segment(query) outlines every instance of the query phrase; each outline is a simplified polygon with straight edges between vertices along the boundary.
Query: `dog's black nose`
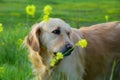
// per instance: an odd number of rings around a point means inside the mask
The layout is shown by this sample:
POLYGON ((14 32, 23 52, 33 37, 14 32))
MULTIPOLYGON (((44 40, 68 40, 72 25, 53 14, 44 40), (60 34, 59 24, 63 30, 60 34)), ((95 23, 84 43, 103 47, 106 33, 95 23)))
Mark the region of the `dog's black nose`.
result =
POLYGON ((68 43, 65 45, 67 49, 70 49, 74 46, 72 44, 68 43))
POLYGON ((58 54, 56 53, 58 52, 54 52, 54 55, 58 54))

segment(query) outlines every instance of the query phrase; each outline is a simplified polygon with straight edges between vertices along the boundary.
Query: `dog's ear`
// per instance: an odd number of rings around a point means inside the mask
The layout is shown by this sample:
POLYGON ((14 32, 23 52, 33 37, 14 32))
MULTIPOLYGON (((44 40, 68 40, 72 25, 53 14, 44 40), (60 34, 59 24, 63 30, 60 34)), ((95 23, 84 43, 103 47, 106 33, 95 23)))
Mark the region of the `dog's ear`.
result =
POLYGON ((25 42, 29 48, 30 48, 34 51, 38 52, 40 49, 40 35, 41 31, 40 27, 36 27, 34 28, 33 26, 33 28, 29 35, 25 38, 25 42))

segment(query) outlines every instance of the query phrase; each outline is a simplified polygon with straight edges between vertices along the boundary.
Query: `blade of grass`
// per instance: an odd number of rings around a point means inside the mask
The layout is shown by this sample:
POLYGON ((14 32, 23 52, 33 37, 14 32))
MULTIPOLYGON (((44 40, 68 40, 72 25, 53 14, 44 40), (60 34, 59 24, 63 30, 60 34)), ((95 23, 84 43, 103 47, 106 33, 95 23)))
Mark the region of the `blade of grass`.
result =
POLYGON ((112 66, 112 69, 110 77, 110 80, 113 80, 113 76, 115 68, 117 61, 115 58, 112 66))

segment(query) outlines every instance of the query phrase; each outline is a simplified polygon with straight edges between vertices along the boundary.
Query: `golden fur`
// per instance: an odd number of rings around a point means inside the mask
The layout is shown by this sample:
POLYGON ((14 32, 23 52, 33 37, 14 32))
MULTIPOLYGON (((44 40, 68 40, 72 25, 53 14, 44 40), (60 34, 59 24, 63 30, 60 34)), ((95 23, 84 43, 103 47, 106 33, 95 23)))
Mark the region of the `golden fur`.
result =
MULTIPOLYGON (((34 71, 35 71, 36 79, 37 80, 41 79, 42 80, 62 80, 63 77, 64 79, 65 80, 104 80, 105 78, 108 79, 110 75, 111 70, 111 66, 114 59, 115 59, 118 61, 120 61, 120 22, 112 22, 99 24, 88 27, 84 27, 79 29, 72 28, 66 23, 62 20, 57 18, 51 18, 48 23, 43 21, 33 26, 31 32, 26 36, 25 41, 25 42, 29 48, 30 52, 30 53, 29 57, 35 68, 34 71), (66 42, 68 42, 73 45, 83 38, 84 38, 88 41, 88 45, 87 48, 84 49, 80 47, 76 47, 72 52, 71 55, 64 57, 64 59, 59 62, 55 67, 51 68, 50 67, 50 61, 56 56, 52 53, 59 51, 63 47, 64 47, 66 42), (52 31, 57 30, 55 29, 60 28, 60 32, 61 31, 60 35, 53 34, 52 31), (56 74, 57 76, 57 77, 55 76, 56 74)), ((116 79, 119 80, 120 80, 120 74, 116 79)))

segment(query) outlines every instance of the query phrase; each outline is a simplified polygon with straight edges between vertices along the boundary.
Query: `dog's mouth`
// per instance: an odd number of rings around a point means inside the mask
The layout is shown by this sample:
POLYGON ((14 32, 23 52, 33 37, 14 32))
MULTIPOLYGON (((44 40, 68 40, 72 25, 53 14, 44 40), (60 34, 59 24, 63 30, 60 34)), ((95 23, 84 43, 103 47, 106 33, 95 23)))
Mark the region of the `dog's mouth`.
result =
POLYGON ((63 51, 63 55, 66 56, 72 55, 71 54, 73 50, 73 48, 71 48, 71 49, 63 51))
MULTIPOLYGON (((62 54, 65 56, 67 56, 71 55, 71 54, 73 50, 73 48, 69 48, 71 49, 63 49, 62 51, 58 51, 63 53, 62 54)), ((58 52, 54 52, 55 56, 58 52)))

